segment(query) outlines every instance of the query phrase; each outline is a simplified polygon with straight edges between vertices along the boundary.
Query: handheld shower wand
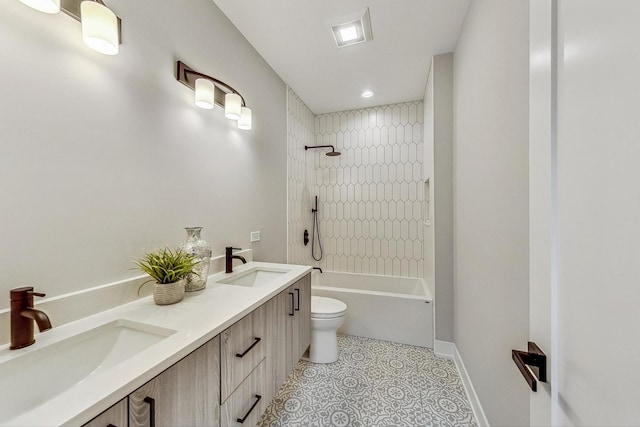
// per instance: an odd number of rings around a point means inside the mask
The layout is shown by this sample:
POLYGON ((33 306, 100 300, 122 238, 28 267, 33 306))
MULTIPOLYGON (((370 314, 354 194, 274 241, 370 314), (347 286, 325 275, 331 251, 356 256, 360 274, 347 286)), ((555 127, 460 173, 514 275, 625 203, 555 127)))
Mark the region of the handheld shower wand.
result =
POLYGON ((312 258, 316 261, 322 260, 323 252, 321 244, 319 227, 318 212, 318 196, 315 196, 315 208, 312 208, 313 218, 312 246, 312 258), (316 236, 317 234, 317 239, 319 251, 319 254, 316 258, 316 246, 315 244, 316 236))

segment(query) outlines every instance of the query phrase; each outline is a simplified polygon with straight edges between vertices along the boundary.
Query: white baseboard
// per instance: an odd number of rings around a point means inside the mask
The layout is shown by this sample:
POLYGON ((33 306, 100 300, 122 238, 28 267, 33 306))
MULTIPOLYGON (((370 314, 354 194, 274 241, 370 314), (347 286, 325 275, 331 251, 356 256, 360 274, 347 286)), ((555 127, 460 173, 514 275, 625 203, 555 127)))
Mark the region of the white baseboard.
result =
POLYGON ((446 341, 434 340, 434 352, 436 356, 450 359, 454 359, 455 351, 455 344, 451 342, 446 341))
POLYGON ((444 341, 434 340, 434 352, 436 356, 453 359, 458 370, 470 403, 473 412, 479 427, 490 427, 488 420, 470 378, 460 354, 459 353, 455 343, 444 341))

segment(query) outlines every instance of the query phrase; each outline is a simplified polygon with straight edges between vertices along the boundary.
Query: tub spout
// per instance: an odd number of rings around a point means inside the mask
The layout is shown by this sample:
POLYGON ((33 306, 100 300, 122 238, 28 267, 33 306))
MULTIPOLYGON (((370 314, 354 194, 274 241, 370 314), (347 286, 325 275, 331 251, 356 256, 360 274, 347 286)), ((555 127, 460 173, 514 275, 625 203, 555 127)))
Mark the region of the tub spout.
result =
POLYGON ((319 270, 321 274, 323 273, 322 269, 319 267, 313 267, 313 269, 319 270))

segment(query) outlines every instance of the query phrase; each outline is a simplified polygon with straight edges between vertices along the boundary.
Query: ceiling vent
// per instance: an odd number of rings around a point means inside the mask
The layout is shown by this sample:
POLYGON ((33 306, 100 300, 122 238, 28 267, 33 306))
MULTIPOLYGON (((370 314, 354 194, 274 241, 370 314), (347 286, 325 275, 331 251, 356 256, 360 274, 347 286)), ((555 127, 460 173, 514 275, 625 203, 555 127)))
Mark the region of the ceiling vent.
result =
POLYGON ((372 33, 369 8, 351 13, 331 20, 330 23, 335 41, 338 47, 342 47, 372 40, 372 33))

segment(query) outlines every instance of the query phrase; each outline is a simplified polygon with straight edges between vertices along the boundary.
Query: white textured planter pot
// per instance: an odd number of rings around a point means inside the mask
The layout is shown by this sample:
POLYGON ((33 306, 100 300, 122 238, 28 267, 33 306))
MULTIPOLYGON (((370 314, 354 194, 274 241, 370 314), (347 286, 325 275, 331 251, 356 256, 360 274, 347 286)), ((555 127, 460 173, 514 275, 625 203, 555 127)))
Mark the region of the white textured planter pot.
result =
POLYGON ((185 285, 184 280, 182 280, 169 284, 162 284, 154 283, 154 302, 158 305, 168 305, 176 303, 182 300, 185 294, 185 285))

